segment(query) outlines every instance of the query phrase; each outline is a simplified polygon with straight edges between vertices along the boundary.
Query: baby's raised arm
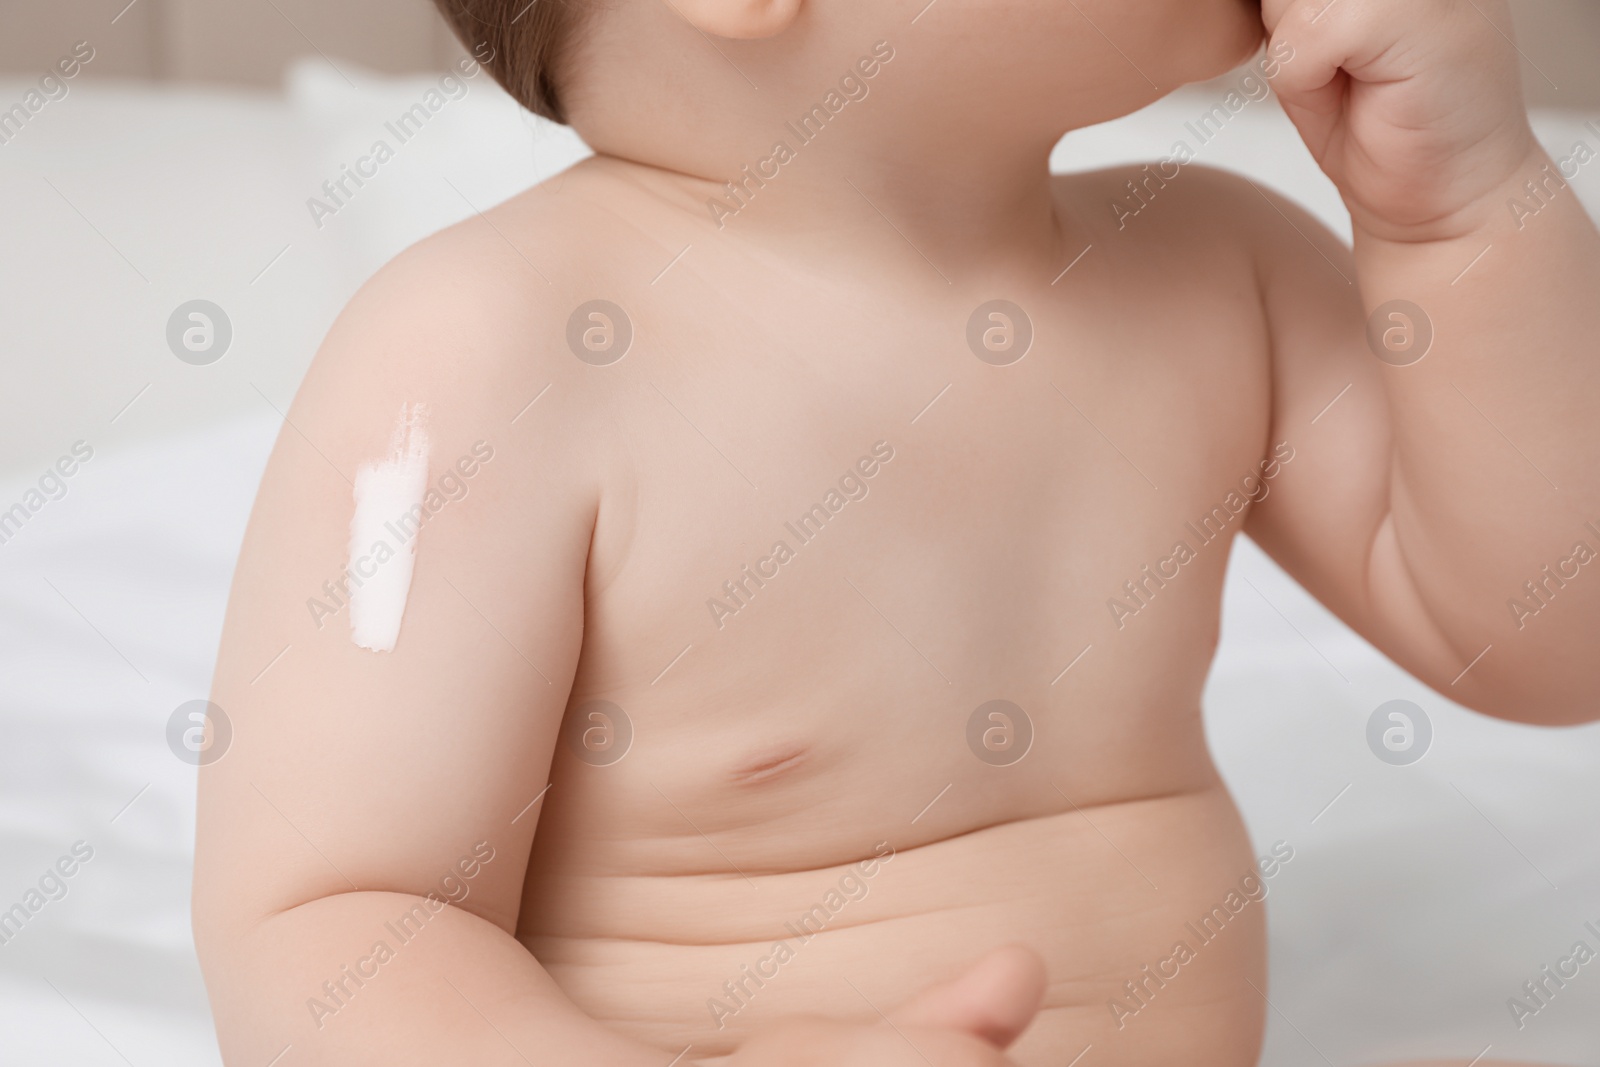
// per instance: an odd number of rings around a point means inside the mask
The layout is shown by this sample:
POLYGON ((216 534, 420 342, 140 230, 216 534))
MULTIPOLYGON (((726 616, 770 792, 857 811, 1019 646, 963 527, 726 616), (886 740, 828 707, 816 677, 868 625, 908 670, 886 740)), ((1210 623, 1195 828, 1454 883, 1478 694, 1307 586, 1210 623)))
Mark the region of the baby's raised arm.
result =
POLYGON ((582 1015, 514 937, 519 901, 555 741, 581 649, 586 558, 599 501, 604 449, 582 431, 583 387, 555 355, 538 351, 540 309, 526 292, 543 284, 511 249, 479 222, 438 236, 392 263, 359 294, 334 327, 292 407, 265 474, 232 589, 213 695, 233 728, 225 754, 201 770, 194 896, 195 933, 227 1063, 265 1065, 293 1045, 291 1064, 636 1064, 663 1067, 659 1051, 629 1042, 582 1015))
POLYGON ((1527 722, 1566 726, 1595 719, 1600 666, 1592 652, 1600 617, 1600 584, 1579 575, 1595 554, 1600 488, 1593 475, 1600 452, 1594 409, 1600 386, 1595 339, 1600 333, 1600 236, 1567 179, 1575 175, 1572 158, 1551 159, 1533 138, 1520 97, 1517 50, 1489 16, 1509 21, 1503 0, 1483 4, 1325 4, 1318 0, 1268 0, 1264 10, 1275 41, 1295 53, 1274 84, 1312 153, 1339 188, 1353 219, 1354 251, 1344 249, 1302 211, 1247 187, 1240 195, 1254 221, 1272 352, 1273 441, 1290 440, 1299 455, 1246 528, 1292 575, 1373 643, 1433 688, 1481 712, 1527 722))

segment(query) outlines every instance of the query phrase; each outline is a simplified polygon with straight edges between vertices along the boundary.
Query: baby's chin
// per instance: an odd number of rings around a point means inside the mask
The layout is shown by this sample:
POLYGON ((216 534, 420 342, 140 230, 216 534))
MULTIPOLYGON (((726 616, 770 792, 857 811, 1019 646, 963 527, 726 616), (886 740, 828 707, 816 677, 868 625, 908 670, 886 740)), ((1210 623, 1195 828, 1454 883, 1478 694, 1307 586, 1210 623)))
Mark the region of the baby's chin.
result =
MULTIPOLYGON (((1071 45, 1079 60, 1067 92, 1057 99, 1081 101, 1089 99, 1120 112, 1132 111, 1182 86, 1217 78, 1251 60, 1266 39, 1259 0, 1121 0, 1120 4, 1097 0, 1095 33, 1085 33, 1071 45), (1117 42, 1114 49, 1105 46, 1106 40, 1117 42)), ((1108 114, 1096 116, 1098 121, 1116 116, 1108 114)))
POLYGON ((1192 0, 1182 6, 1187 9, 1180 21, 1182 29, 1168 38, 1175 49, 1171 79, 1173 86, 1207 80, 1226 73, 1249 60, 1266 41, 1266 31, 1262 21, 1261 0, 1192 0))
MULTIPOLYGON (((1188 0, 1195 13, 1174 18, 1174 27, 1153 28, 1146 22, 1143 40, 1131 32, 1128 39, 1144 49, 1135 70, 1131 47, 1123 54, 1096 57, 1104 62, 1096 70, 1079 69, 1078 84, 1054 99, 1062 105, 1063 117, 1070 117, 1071 128, 1101 122, 1128 115, 1184 86, 1221 77, 1250 61, 1267 41, 1258 0, 1188 0)), ((1165 4, 1150 2, 1153 8, 1163 8, 1165 4)))

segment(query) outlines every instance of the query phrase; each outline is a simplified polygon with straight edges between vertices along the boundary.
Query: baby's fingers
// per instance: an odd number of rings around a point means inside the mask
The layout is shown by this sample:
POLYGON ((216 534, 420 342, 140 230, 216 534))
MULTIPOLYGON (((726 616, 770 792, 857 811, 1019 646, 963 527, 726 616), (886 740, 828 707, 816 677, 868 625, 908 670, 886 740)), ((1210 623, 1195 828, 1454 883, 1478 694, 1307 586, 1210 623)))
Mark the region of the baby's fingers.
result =
POLYGON ((1286 0, 1267 6, 1277 9, 1277 17, 1267 19, 1273 45, 1293 52, 1293 58, 1284 62, 1281 76, 1274 80, 1274 88, 1284 97, 1310 106, 1313 98, 1337 85, 1340 70, 1360 82, 1376 84, 1404 81, 1426 70, 1431 55, 1439 51, 1440 39, 1459 31, 1463 16, 1458 0, 1286 0))

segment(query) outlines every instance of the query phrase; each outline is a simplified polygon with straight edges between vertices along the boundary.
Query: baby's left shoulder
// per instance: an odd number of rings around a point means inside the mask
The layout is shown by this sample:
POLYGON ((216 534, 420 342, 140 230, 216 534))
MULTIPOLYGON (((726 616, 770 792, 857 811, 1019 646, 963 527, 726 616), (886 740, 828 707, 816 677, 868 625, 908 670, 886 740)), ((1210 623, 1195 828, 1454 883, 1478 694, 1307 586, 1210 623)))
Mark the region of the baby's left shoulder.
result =
POLYGON ((1237 173, 1195 163, 1181 165, 1169 160, 1055 176, 1058 206, 1074 225, 1111 248, 1138 249, 1141 255, 1164 252, 1187 255, 1199 270, 1210 272, 1230 261, 1244 269, 1288 239, 1306 244, 1304 254, 1345 253, 1345 245, 1309 213, 1291 201, 1237 173))
POLYGON ((1169 295, 1205 299, 1250 297, 1241 304, 1266 317, 1310 311, 1345 319, 1360 312, 1351 248, 1305 208, 1242 175, 1198 164, 1150 163, 1061 175, 1056 178, 1056 201, 1066 229, 1080 233, 1120 283, 1149 290, 1153 282, 1169 295))

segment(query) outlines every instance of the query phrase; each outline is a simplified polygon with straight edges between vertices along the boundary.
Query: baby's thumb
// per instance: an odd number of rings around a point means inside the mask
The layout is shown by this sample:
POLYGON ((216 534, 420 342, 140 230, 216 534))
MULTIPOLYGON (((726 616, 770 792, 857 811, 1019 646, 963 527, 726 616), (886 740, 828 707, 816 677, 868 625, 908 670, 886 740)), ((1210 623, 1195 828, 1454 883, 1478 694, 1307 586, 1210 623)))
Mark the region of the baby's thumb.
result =
POLYGON ((1018 944, 993 950, 952 981, 928 987, 889 1015, 895 1025, 940 1029, 955 1029, 970 1033, 1004 1049, 1017 1039, 1036 1015, 1045 991, 1046 973, 1043 961, 1034 951, 1018 944))

